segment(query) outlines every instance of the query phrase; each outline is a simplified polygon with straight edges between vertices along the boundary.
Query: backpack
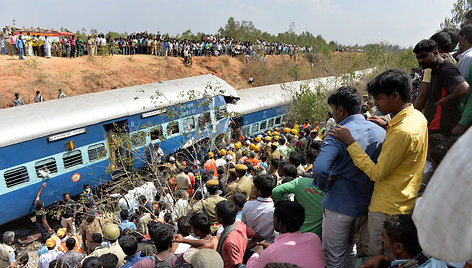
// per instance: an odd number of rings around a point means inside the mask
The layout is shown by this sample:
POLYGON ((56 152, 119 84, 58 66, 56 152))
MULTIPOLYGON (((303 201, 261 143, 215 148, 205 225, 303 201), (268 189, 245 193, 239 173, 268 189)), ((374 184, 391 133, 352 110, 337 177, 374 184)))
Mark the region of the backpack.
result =
MULTIPOLYGON (((167 266, 161 265, 163 263, 168 263, 168 261, 169 261, 176 255, 173 253, 169 255, 169 257, 167 257, 164 261, 160 261, 156 256, 157 255, 152 255, 150 256, 151 260, 153 260, 155 264, 154 268, 162 267, 160 268, 165 267, 167 266)), ((169 266, 170 267, 171 267, 170 263, 169 266)))

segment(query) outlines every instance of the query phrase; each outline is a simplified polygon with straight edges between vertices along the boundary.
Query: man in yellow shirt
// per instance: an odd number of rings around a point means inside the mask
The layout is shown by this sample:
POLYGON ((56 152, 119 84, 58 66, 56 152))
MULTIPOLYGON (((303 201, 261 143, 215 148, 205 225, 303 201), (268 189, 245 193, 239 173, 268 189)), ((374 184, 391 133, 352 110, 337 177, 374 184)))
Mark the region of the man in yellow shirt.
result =
POLYGON ((412 213, 421 183, 427 152, 428 137, 427 122, 424 116, 409 103, 411 95, 411 83, 407 74, 400 70, 388 70, 378 76, 368 84, 367 89, 370 95, 373 95, 375 104, 383 114, 392 114, 393 118, 387 123, 376 116, 368 118, 386 129, 386 136, 377 163, 373 162, 354 139, 346 127, 338 126, 332 130, 330 134, 347 145, 347 150, 355 165, 369 176, 371 180, 375 182, 368 213, 368 225, 366 229, 368 233, 361 235, 361 243, 367 245, 367 255, 374 255, 382 253, 381 235, 384 221, 390 215, 412 213))

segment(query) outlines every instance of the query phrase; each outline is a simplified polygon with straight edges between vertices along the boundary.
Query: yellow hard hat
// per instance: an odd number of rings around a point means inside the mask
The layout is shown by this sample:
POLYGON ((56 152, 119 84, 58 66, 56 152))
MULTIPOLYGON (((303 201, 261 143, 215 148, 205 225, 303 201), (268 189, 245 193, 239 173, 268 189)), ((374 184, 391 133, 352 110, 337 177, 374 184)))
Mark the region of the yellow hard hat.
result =
POLYGON ((269 135, 272 135, 271 131, 267 131, 268 136, 269 135))
POLYGON ((261 138, 259 136, 254 139, 258 142, 262 141, 261 140, 261 138))
POLYGON ((241 146, 241 142, 237 142, 235 145, 236 150, 237 149, 241 148, 242 144, 241 146))
POLYGON ((67 229, 65 228, 62 228, 58 229, 56 233, 57 233, 57 236, 62 239, 64 236, 65 238, 66 232, 67 234, 67 229))
POLYGON ((289 133, 290 132, 290 128, 284 128, 284 132, 289 133))
POLYGON ((253 144, 250 144, 249 147, 251 150, 255 150, 254 149, 256 146, 253 144))
POLYGON ((266 136, 265 139, 265 141, 271 141, 271 137, 270 136, 266 136))
POLYGON ((298 134, 298 130, 294 129, 292 129, 290 130, 292 134, 297 135, 298 134))
POLYGON ((225 155, 226 155, 226 150, 225 149, 221 149, 220 152, 220 154, 225 155))
POLYGON ((256 152, 257 152, 261 149, 257 146, 256 147, 255 145, 253 150, 256 152))
POLYGON ((274 136, 278 136, 279 134, 279 132, 275 131, 272 133, 274 136))
POLYGON ((279 138, 279 136, 275 136, 274 139, 274 140, 278 140, 279 138))
POLYGON ((209 152, 208 155, 210 157, 214 157, 214 153, 213 152, 209 152))

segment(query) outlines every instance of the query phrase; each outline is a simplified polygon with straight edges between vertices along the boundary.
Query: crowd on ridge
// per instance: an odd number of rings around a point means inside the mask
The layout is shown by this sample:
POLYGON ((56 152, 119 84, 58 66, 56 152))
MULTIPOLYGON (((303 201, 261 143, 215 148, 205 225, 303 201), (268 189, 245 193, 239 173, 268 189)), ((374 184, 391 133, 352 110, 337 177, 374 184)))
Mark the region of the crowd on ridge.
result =
POLYGON ((191 64, 192 56, 214 56, 227 55, 232 56, 243 55, 247 57, 246 62, 254 56, 259 54, 262 61, 265 55, 289 55, 296 59, 299 53, 315 52, 315 48, 310 46, 302 47, 292 44, 265 41, 258 38, 255 43, 248 41, 234 40, 230 38, 211 35, 203 35, 201 40, 196 41, 184 39, 167 38, 163 35, 144 33, 139 33, 117 38, 113 38, 104 34, 90 35, 84 40, 75 35, 65 36, 63 40, 46 36, 35 35, 28 32, 27 35, 9 33, 5 27, 0 38, 2 55, 10 54, 10 56, 18 55, 21 60, 23 56, 58 57, 68 57, 72 58, 87 55, 93 56, 98 55, 112 55, 116 54, 127 55, 134 55, 139 54, 148 55, 182 57, 186 64, 191 64))
MULTIPOLYGON (((367 84, 367 91, 374 103, 363 98, 355 88, 344 85, 328 96, 327 101, 331 108, 326 122, 289 122, 253 137, 243 137, 238 141, 229 141, 216 151, 208 152, 205 161, 189 163, 175 156, 164 156, 159 146, 151 147, 151 164, 165 169, 165 175, 152 182, 158 190, 152 200, 143 195, 138 197, 138 207, 130 206, 131 197, 126 189, 107 197, 115 198, 117 216, 113 219, 103 217, 92 190, 87 184, 76 202, 65 192, 54 217, 61 222, 57 229, 51 226, 52 219, 41 200, 41 192, 47 185, 43 183, 34 201, 37 227, 41 232, 42 247, 38 251, 40 267, 276 267, 470 267, 471 263, 453 263, 438 259, 424 252, 418 238, 417 221, 411 218, 419 197, 428 191, 428 184, 450 178, 432 177, 451 146, 470 127, 472 104, 469 84, 472 73, 472 11, 461 29, 446 29, 418 42, 413 50, 420 68, 409 74, 397 69, 386 70, 367 84), (458 44, 459 50, 451 54, 458 44)), ((12 246, 16 233, 9 231, 3 234, 4 243, 0 245, 0 267, 25 265, 28 254, 17 257, 12 246)))

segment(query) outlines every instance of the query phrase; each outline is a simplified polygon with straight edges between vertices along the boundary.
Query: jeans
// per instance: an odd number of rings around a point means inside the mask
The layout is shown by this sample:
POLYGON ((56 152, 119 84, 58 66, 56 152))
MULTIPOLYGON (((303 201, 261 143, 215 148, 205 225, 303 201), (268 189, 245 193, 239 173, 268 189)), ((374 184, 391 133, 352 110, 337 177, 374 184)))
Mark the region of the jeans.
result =
POLYGON ((24 59, 23 56, 23 48, 18 48, 19 52, 18 51, 19 57, 20 60, 24 59))

